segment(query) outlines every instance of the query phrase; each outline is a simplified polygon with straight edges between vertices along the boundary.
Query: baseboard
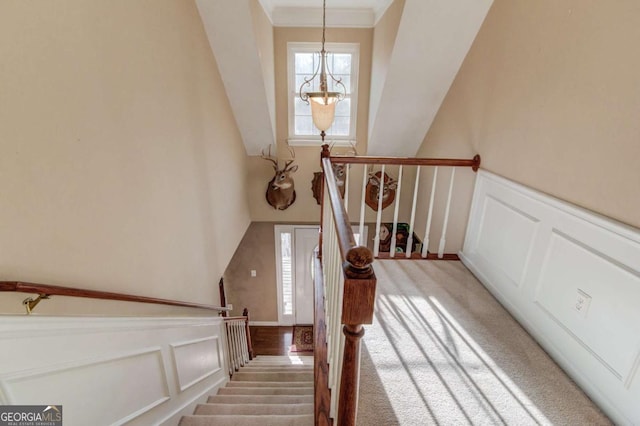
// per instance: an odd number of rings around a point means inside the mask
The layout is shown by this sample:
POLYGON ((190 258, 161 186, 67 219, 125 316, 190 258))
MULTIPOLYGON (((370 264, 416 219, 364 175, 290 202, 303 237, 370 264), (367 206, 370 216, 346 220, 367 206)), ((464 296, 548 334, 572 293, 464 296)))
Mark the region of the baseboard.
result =
POLYGON ((276 321, 249 321, 249 325, 252 326, 279 326, 282 324, 280 324, 276 321))

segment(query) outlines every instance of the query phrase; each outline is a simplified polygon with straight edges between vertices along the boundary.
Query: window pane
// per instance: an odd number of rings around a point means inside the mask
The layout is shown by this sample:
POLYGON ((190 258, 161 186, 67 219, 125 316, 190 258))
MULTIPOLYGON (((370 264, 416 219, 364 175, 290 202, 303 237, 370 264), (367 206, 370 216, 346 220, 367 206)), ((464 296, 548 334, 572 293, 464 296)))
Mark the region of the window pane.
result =
MULTIPOLYGON (((295 91, 298 92, 301 86, 305 81, 305 79, 309 79, 313 76, 310 74, 296 74, 295 79, 296 77, 295 84, 295 91)), ((316 91, 315 87, 317 83, 318 78, 317 78, 313 80, 308 84, 303 87, 303 92, 310 91, 316 91)))
POLYGON ((311 116, 295 116, 295 135, 312 135, 318 132, 314 132, 315 128, 311 116))
POLYGON ((332 135, 339 136, 348 136, 350 128, 350 117, 338 117, 336 116, 333 124, 330 130, 332 135))
POLYGON ((293 292, 292 269, 292 257, 291 234, 284 232, 280 234, 281 238, 281 258, 282 274, 283 296, 283 315, 293 315, 293 292))
POLYGON ((333 74, 351 74, 351 54, 332 54, 333 58, 332 71, 333 74))
POLYGON ((299 96, 296 96, 295 100, 295 104, 294 109, 295 107, 294 115, 297 116, 311 116, 311 108, 309 104, 301 100, 299 96))
POLYGON ((314 72, 314 53, 295 53, 295 74, 308 74, 312 75, 314 72))
POLYGON ((351 103, 349 98, 346 98, 336 104, 336 108, 335 115, 336 117, 341 116, 345 116, 349 117, 350 115, 351 107, 351 103))

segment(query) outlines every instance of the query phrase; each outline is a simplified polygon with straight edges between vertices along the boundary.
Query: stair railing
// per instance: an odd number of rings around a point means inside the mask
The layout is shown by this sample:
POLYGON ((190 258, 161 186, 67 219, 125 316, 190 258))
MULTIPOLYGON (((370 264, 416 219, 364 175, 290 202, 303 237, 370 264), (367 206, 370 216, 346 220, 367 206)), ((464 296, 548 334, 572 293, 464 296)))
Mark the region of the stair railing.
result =
POLYGON ((322 299, 324 314, 320 312, 316 314, 316 336, 324 334, 326 342, 318 342, 316 353, 316 424, 330 424, 331 418, 336 425, 355 425, 357 406, 360 359, 360 340, 364 334, 363 324, 372 323, 376 283, 376 279, 372 266, 373 256, 370 250, 356 244, 350 223, 336 183, 327 148, 323 152, 322 164, 324 172, 324 190, 322 198, 321 240, 319 256, 321 269, 316 269, 316 284, 322 288, 316 290, 316 304, 322 299), (321 389, 319 383, 330 389, 330 400, 327 402, 327 389, 321 389))
POLYGON ((375 237, 373 243, 374 258, 390 258, 459 260, 455 252, 446 253, 447 235, 452 204, 455 193, 456 170, 463 168, 477 171, 482 160, 478 154, 471 159, 412 158, 356 156, 330 156, 327 145, 322 154, 329 159, 333 165, 342 165, 344 172, 343 183, 345 204, 348 208, 350 174, 355 173, 350 170, 351 165, 362 165, 362 180, 359 222, 360 235, 358 244, 367 245, 362 239, 367 204, 375 213, 375 237), (410 173, 415 173, 415 178, 411 189, 412 199, 401 199, 404 173, 404 185, 410 185, 410 173), (433 252, 429 252, 430 241, 437 221, 441 226, 438 244, 433 243, 433 252), (385 215, 389 223, 382 224, 383 210, 389 208, 385 215), (407 223, 398 223, 401 215, 407 223), (394 216, 391 222, 391 210, 394 216))
POLYGON ((245 308, 242 316, 230 317, 223 317, 224 321, 226 334, 226 344, 228 356, 228 371, 230 378, 237 371, 248 363, 253 357, 253 352, 249 324, 249 316, 247 308, 245 308))
POLYGON ((376 280, 372 265, 375 258, 436 259, 457 259, 457 254, 445 254, 446 236, 452 200, 456 168, 463 167, 477 171, 480 164, 479 154, 470 160, 460 159, 396 158, 331 156, 328 145, 323 145, 321 159, 324 176, 321 194, 321 222, 320 243, 315 264, 315 390, 315 425, 352 425, 356 424, 360 359, 360 343, 364 333, 363 325, 373 323, 376 280), (344 167, 345 176, 339 186, 334 171, 333 164, 363 164, 363 171, 358 242, 356 242, 347 211, 349 192, 349 167, 344 167), (437 253, 429 253, 429 240, 434 213, 434 203, 439 167, 451 168, 443 220, 443 225, 437 253), (410 217, 404 247, 399 247, 399 214, 403 167, 416 166, 410 217), (389 182, 385 176, 385 166, 397 166, 398 176, 394 204, 393 223, 386 225, 389 234, 384 240, 391 245, 384 254, 381 249, 382 211, 384 207, 383 200, 387 193, 384 187, 389 182), (426 166, 434 167, 425 215, 424 245, 413 248, 416 212, 421 195, 425 203, 426 190, 419 192, 420 169, 426 166), (376 234, 372 251, 365 247, 366 243, 362 238, 364 225, 365 200, 368 196, 367 204, 376 211, 376 234), (371 179, 376 181, 374 167, 381 167, 377 176, 378 194, 369 190, 371 179), (345 188, 343 200, 339 187, 345 188))

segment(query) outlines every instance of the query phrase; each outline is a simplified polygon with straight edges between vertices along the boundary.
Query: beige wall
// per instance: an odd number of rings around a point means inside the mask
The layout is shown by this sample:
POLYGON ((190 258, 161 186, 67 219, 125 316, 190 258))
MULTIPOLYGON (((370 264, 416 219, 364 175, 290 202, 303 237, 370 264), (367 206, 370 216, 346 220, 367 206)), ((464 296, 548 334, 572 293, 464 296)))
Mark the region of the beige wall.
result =
MULTIPOLYGON (((54 2, 1 2, 0 7, 0 152, 0 279, 42 282, 218 304, 218 282, 249 222, 243 146, 194 2, 178 0, 130 1, 125 2, 66 0, 54 2)), ((61 297, 39 306, 40 313, 68 313, 61 297)), ((17 296, 0 295, 0 312, 14 312, 17 296)))
POLYGON ((565 0, 521 1, 496 0, 485 21, 420 150, 421 155, 466 157, 480 152, 484 168, 542 191, 640 228, 640 166, 640 78, 637 71, 640 67, 640 15, 636 0, 622 0, 614 2, 565 0))
POLYGON ((267 15, 258 0, 252 0, 250 4, 256 43, 257 44, 264 82, 267 100, 271 121, 272 128, 275 134, 275 87, 274 46, 273 27, 267 15))
MULTIPOLYGON (((311 187, 313 173, 320 170, 320 147, 295 147, 295 154, 299 170, 294 174, 296 191, 296 202, 285 211, 275 211, 265 200, 266 185, 273 176, 273 169, 270 163, 258 157, 249 157, 249 195, 252 221, 298 222, 318 221, 320 213, 312 194, 311 187)), ((282 161, 291 158, 285 142, 288 137, 287 58, 287 42, 319 42, 321 38, 321 28, 301 28, 275 27, 274 32, 276 111, 276 131, 277 149, 282 161)), ((327 42, 360 43, 357 126, 357 150, 363 155, 366 151, 369 99, 371 56, 373 29, 350 29, 328 28, 326 34, 327 42)))
POLYGON ((240 315, 245 307, 249 309, 251 321, 278 321, 276 267, 274 222, 252 222, 235 252, 229 266, 224 274, 226 299, 228 304, 233 304, 233 309, 232 315, 240 315), (250 277, 250 270, 256 270, 256 277, 250 277))

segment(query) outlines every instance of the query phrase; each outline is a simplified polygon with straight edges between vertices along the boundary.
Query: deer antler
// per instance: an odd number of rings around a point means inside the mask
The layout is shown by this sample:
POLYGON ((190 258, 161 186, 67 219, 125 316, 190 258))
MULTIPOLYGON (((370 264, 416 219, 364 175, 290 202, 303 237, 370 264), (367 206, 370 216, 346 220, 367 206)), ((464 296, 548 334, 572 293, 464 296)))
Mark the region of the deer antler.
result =
POLYGON ((265 160, 267 160, 273 163, 273 166, 276 171, 278 170, 278 161, 273 159, 271 155, 271 145, 269 145, 268 156, 265 156, 264 152, 264 148, 261 152, 262 153, 261 158, 265 160))
POLYGON ((295 160, 295 151, 292 147, 287 144, 287 148, 292 158, 291 160, 286 160, 284 168, 285 172, 289 167, 295 160))

